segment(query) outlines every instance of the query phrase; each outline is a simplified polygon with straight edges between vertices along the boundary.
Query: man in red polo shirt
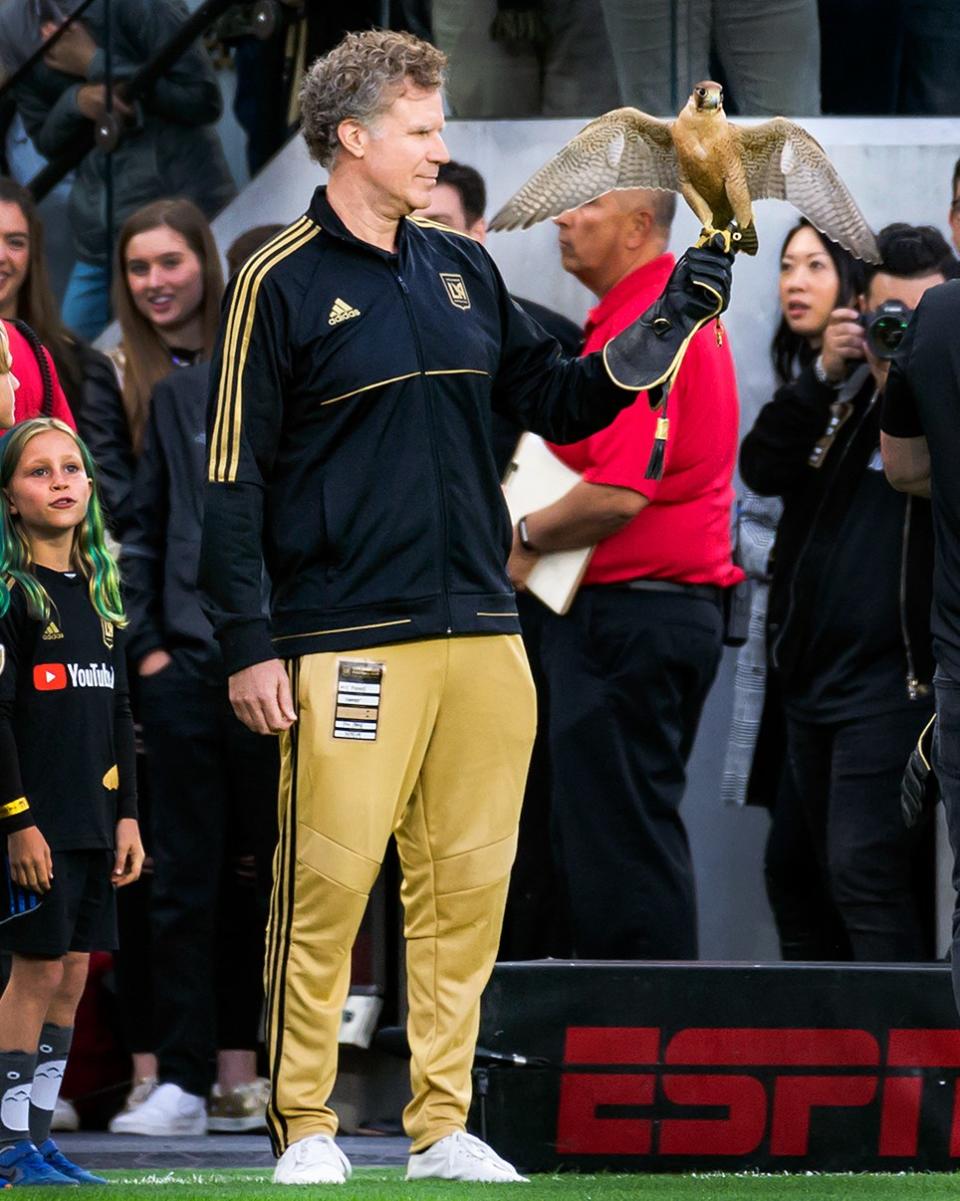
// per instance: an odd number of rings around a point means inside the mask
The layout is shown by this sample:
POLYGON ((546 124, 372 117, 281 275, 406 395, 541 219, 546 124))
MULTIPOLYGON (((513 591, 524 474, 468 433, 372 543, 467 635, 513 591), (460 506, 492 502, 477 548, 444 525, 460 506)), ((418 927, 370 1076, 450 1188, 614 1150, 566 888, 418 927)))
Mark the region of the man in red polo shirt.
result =
POLYGON ((0 320, 0 434, 16 422, 41 415, 59 418, 75 430, 75 422, 61 387, 50 355, 30 329, 22 323, 0 320))
MULTIPOLYGON (((541 553, 597 545, 577 597, 565 617, 550 617, 541 646, 547 683, 555 845, 568 894, 576 954, 592 958, 691 959, 697 956, 695 885, 686 832, 679 811, 685 788, 686 767, 703 705, 722 655, 722 592, 743 578, 731 559, 731 511, 738 436, 738 400, 731 352, 711 324, 694 336, 669 398, 670 432, 661 480, 645 478, 657 421, 643 393, 603 431, 573 445, 550 448, 582 478, 560 501, 527 515, 515 537, 508 570, 519 590, 541 553)), ((615 191, 556 218, 563 267, 599 296, 587 319, 584 354, 599 348, 646 310, 662 291, 675 261, 666 251, 676 200, 673 192, 615 191)))

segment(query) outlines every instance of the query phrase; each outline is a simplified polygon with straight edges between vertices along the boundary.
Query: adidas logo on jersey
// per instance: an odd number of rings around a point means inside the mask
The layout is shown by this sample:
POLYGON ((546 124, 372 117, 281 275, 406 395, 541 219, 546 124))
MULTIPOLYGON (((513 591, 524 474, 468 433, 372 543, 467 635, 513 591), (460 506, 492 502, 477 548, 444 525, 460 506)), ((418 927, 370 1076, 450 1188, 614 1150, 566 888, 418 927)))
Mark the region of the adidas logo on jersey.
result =
POLYGON ((334 302, 328 317, 328 325, 334 326, 350 319, 361 316, 360 311, 338 297, 334 302))
POLYGON ((45 629, 42 635, 42 640, 47 641, 61 640, 65 637, 56 624, 51 620, 45 629))

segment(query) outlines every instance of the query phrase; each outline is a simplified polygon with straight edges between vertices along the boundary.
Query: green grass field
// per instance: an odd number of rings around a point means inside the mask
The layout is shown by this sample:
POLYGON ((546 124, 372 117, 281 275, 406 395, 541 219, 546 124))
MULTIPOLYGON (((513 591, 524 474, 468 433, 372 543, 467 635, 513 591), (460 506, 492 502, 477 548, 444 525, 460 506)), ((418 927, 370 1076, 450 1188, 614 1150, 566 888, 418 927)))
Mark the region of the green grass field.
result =
MULTIPOLYGON (((251 1201, 292 1195, 297 1198, 335 1197, 339 1201, 383 1201, 472 1198, 518 1194, 522 1201, 729 1201, 773 1201, 780 1198, 804 1198, 819 1201, 898 1201, 902 1198, 960 1198, 960 1174, 844 1174, 768 1175, 746 1174, 636 1175, 583 1175, 535 1176, 527 1186, 466 1185, 452 1182, 403 1182, 401 1169, 360 1168, 346 1186, 303 1186, 282 1191, 270 1183, 270 1173, 262 1170, 184 1170, 104 1173, 111 1178, 110 1186, 85 1188, 78 1194, 86 1201, 143 1199, 151 1192, 159 1192, 165 1201, 251 1201)), ((16 1191, 25 1197, 62 1196, 62 1191, 23 1188, 16 1191)))

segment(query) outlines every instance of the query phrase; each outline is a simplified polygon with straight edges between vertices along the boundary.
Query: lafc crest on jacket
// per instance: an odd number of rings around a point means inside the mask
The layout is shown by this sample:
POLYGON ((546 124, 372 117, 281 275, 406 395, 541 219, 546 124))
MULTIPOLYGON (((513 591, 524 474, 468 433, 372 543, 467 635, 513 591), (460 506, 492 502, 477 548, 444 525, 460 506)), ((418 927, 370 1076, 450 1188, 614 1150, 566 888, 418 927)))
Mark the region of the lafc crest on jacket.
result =
POLYGON ((448 273, 440 273, 440 278, 444 285, 449 300, 454 306, 463 310, 470 310, 471 304, 464 280, 460 274, 448 273))

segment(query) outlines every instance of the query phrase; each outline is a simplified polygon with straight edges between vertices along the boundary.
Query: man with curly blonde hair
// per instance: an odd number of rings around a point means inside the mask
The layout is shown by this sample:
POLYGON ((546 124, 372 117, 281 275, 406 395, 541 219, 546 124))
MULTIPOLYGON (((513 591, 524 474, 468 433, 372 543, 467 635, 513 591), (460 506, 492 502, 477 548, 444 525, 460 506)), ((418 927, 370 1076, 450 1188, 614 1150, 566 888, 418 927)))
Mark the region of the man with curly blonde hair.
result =
MULTIPOLYGON (((328 1102, 335 1078, 339 1022, 348 989, 352 945, 390 836, 395 836, 403 870, 412 1093, 403 1121, 412 1141, 407 1177, 521 1182, 515 1169, 465 1130, 480 998, 495 961, 535 720, 535 697, 506 566, 512 534, 490 447, 491 412, 498 411, 557 442, 573 441, 607 425, 636 393, 614 382, 599 354, 572 361, 512 301, 488 253, 472 238, 410 215, 427 204, 443 162, 442 53, 408 34, 373 31, 350 36, 311 68, 303 88, 304 135, 313 156, 331 172, 302 217, 253 256, 232 283, 214 364, 201 580, 230 678, 230 698, 239 717, 255 732, 281 735, 280 833, 267 950, 267 1028, 273 1087, 268 1113, 280 1184, 343 1183, 351 1167, 334 1140, 338 1121, 328 1102), (261 612, 261 563, 265 560, 273 588, 268 620, 261 612)), ((677 331, 704 297, 686 266, 672 281, 677 331)), ((695 270, 726 299, 729 271, 722 256, 702 251, 695 270)), ((652 348, 646 330, 633 334, 642 355, 652 348)))

